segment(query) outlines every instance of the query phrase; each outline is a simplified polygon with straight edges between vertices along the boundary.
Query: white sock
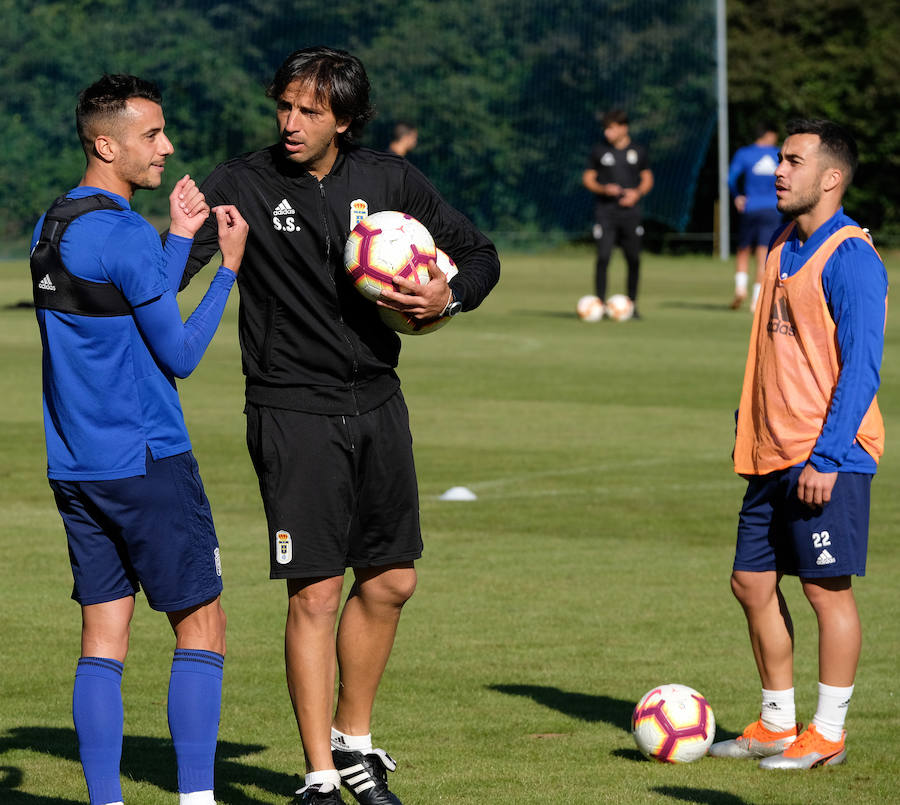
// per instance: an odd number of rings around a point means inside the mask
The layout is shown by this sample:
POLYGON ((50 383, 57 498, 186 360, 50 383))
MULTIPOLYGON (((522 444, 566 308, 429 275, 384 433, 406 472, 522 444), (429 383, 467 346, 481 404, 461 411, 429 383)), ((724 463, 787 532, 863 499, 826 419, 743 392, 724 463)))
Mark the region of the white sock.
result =
POLYGON ((754 283, 751 298, 751 302, 750 307, 751 311, 755 311, 756 306, 760 292, 761 287, 761 283, 754 283))
POLYGON ((179 793, 179 805, 216 805, 212 790, 179 793))
POLYGON ((844 724, 854 686, 844 687, 838 687, 826 685, 820 682, 818 686, 818 699, 817 708, 813 721, 820 735, 830 741, 840 741, 843 733, 844 724))
POLYGON ((781 732, 793 728, 796 723, 796 716, 794 696, 794 687, 784 690, 772 690, 762 689, 761 715, 760 719, 764 727, 773 732, 781 732))
POLYGON ((746 272, 736 272, 735 277, 735 293, 742 296, 746 295, 748 284, 748 276, 746 272))
POLYGON ((331 742, 332 748, 345 751, 355 751, 365 753, 371 752, 373 748, 371 733, 359 736, 354 736, 343 733, 332 727, 331 732, 331 742))
POLYGON ((322 785, 321 792, 326 793, 334 789, 339 789, 341 784, 341 778, 339 772, 335 769, 308 772, 305 776, 305 785, 308 786, 318 784, 322 785))

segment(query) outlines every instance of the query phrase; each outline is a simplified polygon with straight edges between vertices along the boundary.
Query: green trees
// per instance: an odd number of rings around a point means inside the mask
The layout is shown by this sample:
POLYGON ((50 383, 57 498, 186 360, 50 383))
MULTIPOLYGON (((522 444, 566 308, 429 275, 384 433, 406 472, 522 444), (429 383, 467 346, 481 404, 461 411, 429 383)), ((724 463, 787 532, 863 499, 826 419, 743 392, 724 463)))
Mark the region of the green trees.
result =
MULTIPOLYGON (((234 33, 212 16, 199 15, 180 2, 166 7, 147 0, 0 0, 0 15, 5 23, 0 31, 0 84, 5 88, 0 100, 0 119, 4 121, 3 158, 0 162, 0 208, 3 212, 1 238, 26 233, 57 194, 78 183, 85 161, 75 130, 74 113, 78 92, 105 72, 131 72, 157 82, 163 93, 168 132, 176 148, 167 172, 167 187, 186 171, 201 178, 218 162, 253 139, 261 140, 272 131, 270 108, 259 87, 232 56, 240 49, 234 33)), ((167 211, 165 193, 138 194, 134 205, 150 216, 167 211)))
POLYGON ((848 213, 895 244, 900 240, 900 194, 897 189, 900 161, 900 6, 896 0, 883 3, 860 3, 855 0, 795 0, 790 6, 776 0, 733 0, 729 4, 729 96, 732 144, 735 148, 751 139, 753 124, 762 117, 781 124, 792 117, 828 117, 851 128, 860 146, 860 171, 844 202, 848 213))
MULTIPOLYGON (((716 180, 698 172, 708 153, 714 164, 715 88, 714 2, 707 0, 347 0, 333 4, 302 0, 288 5, 274 0, 175 0, 163 6, 148 0, 0 0, 3 157, 0 161, 0 237, 21 237, 56 194, 77 182, 84 167, 73 116, 77 92, 104 72, 134 72, 157 82, 163 92, 169 133, 176 147, 166 184, 185 171, 201 179, 223 158, 270 143, 275 133, 271 104, 262 92, 276 65, 294 49, 319 43, 352 50, 366 63, 379 116, 369 127, 365 144, 385 148, 391 123, 400 118, 416 121, 421 143, 411 158, 453 203, 490 231, 583 234, 589 229, 591 200, 579 181, 590 146, 600 135, 597 114, 614 105, 629 109, 634 138, 648 145, 657 185, 646 201, 646 214, 672 229, 684 229, 692 208, 711 208, 694 219, 711 222, 716 180)), ((793 116, 828 116, 850 125, 860 140, 862 163, 859 178, 847 199, 848 211, 869 227, 900 237, 900 197, 895 186, 900 150, 900 18, 897 1, 862 6, 855 0, 798 0, 788 8, 775 0, 729 0, 728 14, 731 151, 746 142, 760 116, 781 123, 793 116)), ((165 214, 165 194, 138 194, 134 203, 145 215, 165 214)))
MULTIPOLYGON (((689 209, 694 177, 705 149, 713 115, 712 11, 707 0, 613 0, 599 5, 593 0, 390 0, 349 0, 331 5, 306 0, 286 6, 273 0, 157 4, 141 0, 0 0, 5 20, 14 20, 1 35, 9 57, 0 67, 4 84, 17 90, 2 99, 2 115, 8 122, 0 196, 6 236, 23 233, 54 195, 79 180, 82 158, 71 122, 76 92, 103 72, 133 72, 156 81, 163 91, 169 130, 177 150, 168 177, 188 169, 200 179, 219 159, 265 144, 273 135, 270 105, 263 97, 262 88, 281 59, 295 48, 324 43, 356 52, 367 66, 380 116, 371 127, 366 144, 385 148, 389 125, 401 116, 417 122, 421 144, 412 157, 452 202, 488 230, 531 233, 587 231, 592 201, 579 182, 589 148, 599 134, 596 114, 616 104, 632 110, 635 135, 650 143, 657 165, 657 192, 648 202, 652 214, 676 227, 689 209)), ((164 194, 140 194, 134 202, 147 215, 164 213, 164 194)))

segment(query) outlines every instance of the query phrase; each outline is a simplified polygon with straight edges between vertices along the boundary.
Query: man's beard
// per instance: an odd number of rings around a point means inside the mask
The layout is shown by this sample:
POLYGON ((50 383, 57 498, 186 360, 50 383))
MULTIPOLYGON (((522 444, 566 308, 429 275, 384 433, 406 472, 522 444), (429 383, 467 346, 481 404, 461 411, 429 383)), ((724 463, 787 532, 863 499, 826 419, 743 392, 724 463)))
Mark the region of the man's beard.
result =
POLYGON ((795 219, 812 211, 818 204, 821 198, 821 191, 817 188, 812 190, 804 196, 790 200, 778 201, 777 206, 778 211, 791 219, 795 219))

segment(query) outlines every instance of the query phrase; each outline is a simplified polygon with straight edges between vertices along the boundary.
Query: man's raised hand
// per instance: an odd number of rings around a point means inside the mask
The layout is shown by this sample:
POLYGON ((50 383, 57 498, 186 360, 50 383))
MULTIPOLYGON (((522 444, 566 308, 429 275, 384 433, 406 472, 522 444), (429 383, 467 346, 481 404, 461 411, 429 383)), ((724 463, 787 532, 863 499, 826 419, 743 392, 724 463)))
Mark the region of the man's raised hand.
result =
POLYGON ((217 219, 219 248, 222 254, 222 264, 237 274, 243 257, 246 242, 249 231, 249 225, 234 205, 221 205, 211 208, 217 219))
POLYGON ((210 210, 203 194, 188 174, 178 181, 169 197, 171 223, 169 229, 170 234, 192 239, 208 217, 210 210))

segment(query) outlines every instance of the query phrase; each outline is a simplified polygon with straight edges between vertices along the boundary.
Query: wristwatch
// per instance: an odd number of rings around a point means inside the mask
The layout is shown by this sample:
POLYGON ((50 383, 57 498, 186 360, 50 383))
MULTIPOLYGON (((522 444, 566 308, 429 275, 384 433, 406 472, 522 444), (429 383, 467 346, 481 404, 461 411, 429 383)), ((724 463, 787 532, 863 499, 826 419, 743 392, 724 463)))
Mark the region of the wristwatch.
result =
POLYGON ((451 295, 449 300, 440 317, 452 317, 462 312, 462 303, 458 301, 452 289, 451 290, 451 295))

